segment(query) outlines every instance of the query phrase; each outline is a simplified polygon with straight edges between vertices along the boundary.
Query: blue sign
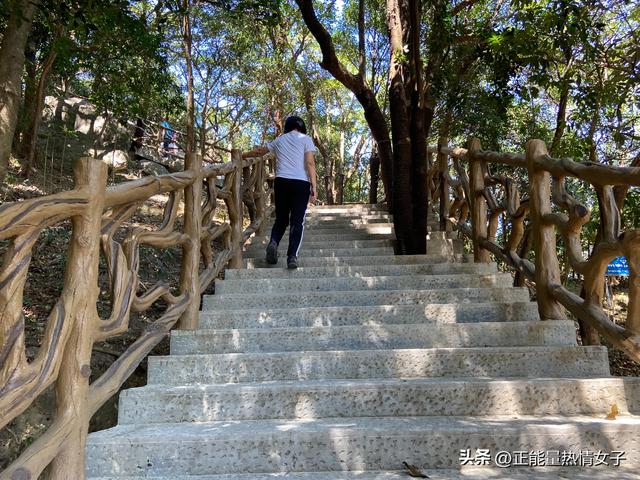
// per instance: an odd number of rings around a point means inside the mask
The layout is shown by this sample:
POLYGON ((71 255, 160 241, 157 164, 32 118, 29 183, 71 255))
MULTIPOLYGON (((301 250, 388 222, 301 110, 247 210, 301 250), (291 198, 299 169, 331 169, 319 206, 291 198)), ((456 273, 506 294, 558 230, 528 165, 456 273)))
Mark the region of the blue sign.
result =
POLYGON ((606 273, 608 275, 629 276, 629 268, 626 257, 620 256, 613 259, 607 268, 606 273))

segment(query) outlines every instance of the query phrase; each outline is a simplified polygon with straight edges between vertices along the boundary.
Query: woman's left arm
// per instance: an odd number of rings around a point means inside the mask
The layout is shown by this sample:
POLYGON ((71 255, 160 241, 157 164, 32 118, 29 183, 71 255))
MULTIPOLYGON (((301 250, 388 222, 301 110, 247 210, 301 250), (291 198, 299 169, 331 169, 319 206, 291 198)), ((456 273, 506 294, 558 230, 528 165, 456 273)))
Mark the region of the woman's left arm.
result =
POLYGON ((316 176, 317 178, 314 153, 309 151, 304 153, 305 163, 305 168, 310 181, 312 189, 310 201, 313 204, 315 204, 317 197, 317 185, 316 176))

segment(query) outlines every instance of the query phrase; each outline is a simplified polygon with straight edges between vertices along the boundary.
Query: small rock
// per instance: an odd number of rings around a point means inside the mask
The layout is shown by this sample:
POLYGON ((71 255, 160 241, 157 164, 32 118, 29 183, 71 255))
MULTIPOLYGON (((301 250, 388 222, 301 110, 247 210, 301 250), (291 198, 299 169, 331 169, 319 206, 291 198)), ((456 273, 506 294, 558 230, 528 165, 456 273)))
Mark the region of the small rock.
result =
POLYGON ((124 170, 128 167, 129 157, 128 153, 123 150, 113 150, 104 153, 103 157, 103 161, 108 165, 110 169, 117 171, 124 170))
POLYGON ((157 163, 151 161, 145 160, 141 160, 139 163, 142 169, 142 172, 146 175, 154 175, 156 176, 168 174, 169 172, 165 167, 157 163))

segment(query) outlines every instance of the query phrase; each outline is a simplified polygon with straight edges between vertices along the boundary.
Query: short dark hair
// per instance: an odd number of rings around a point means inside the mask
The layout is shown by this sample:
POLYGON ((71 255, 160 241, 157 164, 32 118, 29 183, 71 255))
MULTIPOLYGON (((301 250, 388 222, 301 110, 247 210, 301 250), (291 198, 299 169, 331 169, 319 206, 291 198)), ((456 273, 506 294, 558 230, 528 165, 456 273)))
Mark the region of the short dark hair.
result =
POLYGON ((297 116, 290 116, 286 118, 284 126, 284 133, 288 133, 294 130, 296 130, 304 134, 308 133, 307 132, 305 123, 303 119, 297 116))

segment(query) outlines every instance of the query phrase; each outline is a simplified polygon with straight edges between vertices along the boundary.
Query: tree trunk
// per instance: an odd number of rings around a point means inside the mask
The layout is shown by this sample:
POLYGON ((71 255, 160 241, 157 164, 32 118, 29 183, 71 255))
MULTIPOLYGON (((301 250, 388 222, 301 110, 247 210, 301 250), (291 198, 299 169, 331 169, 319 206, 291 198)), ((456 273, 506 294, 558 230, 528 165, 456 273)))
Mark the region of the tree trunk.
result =
POLYGON ((393 208, 393 191, 394 187, 393 170, 393 151, 389 131, 385 117, 379 107, 374 93, 370 90, 361 94, 356 94, 356 97, 364 108, 364 115, 374 140, 378 146, 378 156, 380 164, 381 177, 384 189, 384 195, 390 210, 393 208))
POLYGON ((10 155, 20 102, 21 92, 21 78, 25 60, 25 47, 31 27, 38 0, 10 0, 8 5, 10 14, 0 45, 0 101, 0 182, 4 181, 10 155))
POLYGON ((378 195, 378 188, 380 165, 380 161, 378 153, 377 144, 374 143, 369 163, 370 169, 370 176, 369 199, 369 204, 376 204, 378 195))
POLYGON ((423 70, 420 45, 420 28, 422 12, 421 0, 409 0, 409 27, 405 42, 410 46, 410 53, 409 64, 411 75, 407 91, 411 92, 410 119, 410 127, 412 158, 411 171, 412 191, 413 229, 413 254, 426 254, 427 221, 428 211, 427 175, 428 171, 426 155, 427 145, 425 121, 423 70))
POLYGON ((407 58, 404 51, 404 32, 408 30, 406 4, 403 0, 387 0, 387 23, 391 47, 389 99, 393 147, 393 205, 394 225, 396 233, 398 254, 411 254, 415 251, 413 227, 412 170, 412 161, 411 122, 409 116, 409 100, 406 93, 404 80, 409 74, 407 58))
POLYGON ((25 52, 25 74, 23 99, 21 103, 21 108, 18 114, 18 118, 14 133, 13 146, 12 150, 24 156, 22 152, 23 140, 23 135, 32 121, 30 116, 35 109, 34 106, 36 98, 37 82, 36 83, 37 73, 37 65, 35 47, 33 40, 28 40, 25 52))
MULTIPOLYGON (((182 249, 182 261, 180 275, 180 293, 188 295, 191 299, 189 306, 181 316, 179 326, 183 329, 194 330, 198 324, 198 315, 200 292, 198 273, 200 261, 200 242, 202 229, 201 220, 201 197, 202 181, 197 181, 185 190, 183 232, 190 237, 190 241, 183 244, 182 249)), ((194 78, 193 73, 191 15, 192 0, 183 0, 182 5, 183 9, 182 22, 183 49, 187 75, 187 99, 186 110, 187 116, 184 171, 191 171, 197 175, 200 173, 202 159, 195 153, 195 119, 194 78)), ((237 203, 242 213, 242 202, 237 203)), ((237 178, 241 175, 240 171, 236 173, 237 178)), ((233 268, 238 268, 236 263, 233 268)))
POLYGON ((430 127, 432 115, 426 115, 423 67, 420 47, 421 43, 420 27, 422 13, 421 0, 387 0, 387 24, 391 46, 390 79, 389 95, 394 159, 393 182, 394 221, 398 240, 398 254, 426 254, 426 245, 428 206, 426 140, 426 132, 430 127))
POLYGON ((23 174, 26 179, 28 177, 34 162, 37 138, 43 110, 46 85, 51 70, 57 56, 57 52, 52 44, 52 48, 43 64, 38 82, 33 110, 31 114, 31 122, 27 129, 22 140, 24 160, 23 161, 23 174))
POLYGON ((587 139, 589 146, 589 162, 597 162, 597 148, 596 144, 594 140, 595 135, 599 122, 600 111, 599 106, 599 102, 596 102, 593 115, 590 124, 588 132, 587 139))
MULTIPOLYGON (((624 202, 626 195, 630 189, 630 185, 618 185, 613 188, 614 196, 616 204, 621 215, 624 206, 624 202)), ((627 167, 633 167, 635 168, 640 167, 640 152, 634 158, 627 167)))
POLYGON ((319 65, 330 73, 356 96, 364 111, 364 115, 373 137, 378 144, 382 175, 386 198, 391 209, 392 206, 392 161, 393 157, 390 137, 385 117, 380 108, 375 95, 371 88, 367 86, 363 75, 350 73, 338 59, 335 50, 331 36, 318 19, 315 12, 312 0, 295 0, 302 14, 305 23, 319 44, 322 54, 322 60, 319 65))
POLYGON ((342 173, 338 173, 336 176, 336 181, 335 179, 336 187, 336 199, 337 199, 336 203, 340 205, 344 204, 344 191, 345 175, 342 173))
POLYGON ((311 88, 309 82, 303 72, 297 72, 302 84, 307 114, 307 128, 319 152, 322 159, 322 165, 324 172, 323 183, 325 191, 325 200, 330 205, 334 203, 334 198, 331 186, 331 182, 326 179, 331 178, 331 174, 332 168, 330 158, 331 158, 325 145, 320 137, 316 128, 314 116, 314 111, 311 88))
POLYGON ((561 87, 560 99, 558 109, 556 120, 556 127, 550 150, 550 155, 556 155, 566 126, 566 113, 569 96, 569 82, 564 82, 561 87))

